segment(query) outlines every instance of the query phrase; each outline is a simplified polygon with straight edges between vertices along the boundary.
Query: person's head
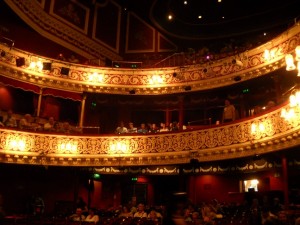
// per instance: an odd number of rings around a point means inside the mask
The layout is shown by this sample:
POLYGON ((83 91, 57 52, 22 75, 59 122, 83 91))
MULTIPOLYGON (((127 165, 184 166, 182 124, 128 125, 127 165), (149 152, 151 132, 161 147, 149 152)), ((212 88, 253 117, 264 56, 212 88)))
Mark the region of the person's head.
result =
POLYGON ((226 98, 224 104, 225 102, 225 106, 226 106, 230 105, 230 101, 227 99, 226 98))
POLYGON ((138 206, 138 211, 143 212, 145 208, 144 204, 143 203, 139 203, 138 206))
POLYGON ((49 122, 50 124, 54 124, 54 118, 53 117, 49 117, 49 122))
POLYGON ((141 126, 142 129, 145 129, 146 127, 145 123, 142 123, 141 126))
POLYGON ((129 128, 133 128, 134 126, 132 122, 129 122, 129 128))
POLYGON ((83 214, 82 213, 82 209, 81 208, 77 208, 76 210, 76 214, 79 215, 83 214))
POLYGON ((24 117, 27 121, 30 121, 31 119, 31 115, 29 114, 25 114, 24 117))

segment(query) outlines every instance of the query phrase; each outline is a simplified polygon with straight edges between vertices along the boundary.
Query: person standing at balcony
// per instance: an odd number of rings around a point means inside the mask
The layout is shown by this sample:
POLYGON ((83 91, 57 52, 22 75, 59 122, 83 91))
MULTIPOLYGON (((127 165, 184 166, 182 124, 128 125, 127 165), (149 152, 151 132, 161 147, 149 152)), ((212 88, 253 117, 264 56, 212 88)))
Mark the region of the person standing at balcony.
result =
POLYGON ((141 204, 138 204, 137 211, 134 215, 134 217, 143 218, 147 218, 147 216, 148 216, 146 211, 145 210, 145 205, 143 203, 139 203, 141 204))
POLYGON ((222 123, 224 123, 231 122, 235 120, 236 111, 234 105, 232 105, 230 101, 227 98, 225 101, 225 105, 223 110, 222 123))

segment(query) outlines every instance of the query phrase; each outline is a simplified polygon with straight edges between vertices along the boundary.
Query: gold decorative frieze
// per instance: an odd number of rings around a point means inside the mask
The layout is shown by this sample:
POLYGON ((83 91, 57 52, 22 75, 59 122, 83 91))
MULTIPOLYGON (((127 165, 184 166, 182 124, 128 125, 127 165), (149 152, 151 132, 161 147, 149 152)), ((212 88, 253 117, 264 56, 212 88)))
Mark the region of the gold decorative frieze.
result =
POLYGON ((283 34, 270 42, 241 54, 243 60, 242 65, 235 63, 232 56, 224 59, 213 61, 208 64, 202 64, 188 65, 183 68, 181 67, 146 69, 128 69, 84 66, 77 64, 67 63, 35 55, 4 45, 0 45, 0 50, 5 52, 5 56, 0 57, 0 69, 1 75, 24 82, 35 84, 40 87, 57 89, 80 93, 87 92, 114 94, 132 94, 132 89, 136 95, 156 95, 187 92, 186 85, 191 86, 190 91, 200 91, 234 84, 238 82, 253 79, 279 69, 285 66, 285 54, 293 51, 299 42, 300 34, 300 26, 294 26, 283 34), (50 70, 39 67, 31 67, 33 60, 36 66, 44 62, 52 64, 50 70), (17 67, 15 62, 20 58, 24 58, 24 65, 17 67), (272 52, 266 56, 265 50, 272 52), (174 71, 179 75, 175 77, 173 75, 174 71))
POLYGON ((200 162, 213 161, 251 156, 257 154, 263 154, 280 150, 296 146, 300 144, 299 133, 300 135, 300 111, 299 107, 293 107, 294 112, 292 117, 284 117, 281 112, 291 110, 290 105, 287 104, 274 111, 264 115, 244 121, 226 125, 212 125, 209 129, 193 130, 188 130, 183 132, 179 132, 150 135, 135 135, 129 136, 125 135, 109 136, 87 136, 47 134, 4 129, 0 129, 0 161, 10 163, 38 164, 47 165, 78 166, 128 166, 151 165, 161 165, 182 164, 189 163, 191 159, 196 159, 200 162))

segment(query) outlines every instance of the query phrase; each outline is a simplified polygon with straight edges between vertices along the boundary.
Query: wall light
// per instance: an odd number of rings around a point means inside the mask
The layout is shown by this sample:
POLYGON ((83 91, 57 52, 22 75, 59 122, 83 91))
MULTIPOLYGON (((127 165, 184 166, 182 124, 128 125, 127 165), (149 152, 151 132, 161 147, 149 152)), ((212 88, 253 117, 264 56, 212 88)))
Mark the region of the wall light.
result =
POLYGON ((294 63, 294 59, 292 54, 287 54, 285 57, 286 66, 286 70, 288 71, 292 71, 292 70, 296 69, 296 67, 294 63))
POLYGON ((26 151, 26 138, 22 137, 16 137, 8 136, 7 139, 6 144, 6 148, 7 150, 20 151, 26 151))

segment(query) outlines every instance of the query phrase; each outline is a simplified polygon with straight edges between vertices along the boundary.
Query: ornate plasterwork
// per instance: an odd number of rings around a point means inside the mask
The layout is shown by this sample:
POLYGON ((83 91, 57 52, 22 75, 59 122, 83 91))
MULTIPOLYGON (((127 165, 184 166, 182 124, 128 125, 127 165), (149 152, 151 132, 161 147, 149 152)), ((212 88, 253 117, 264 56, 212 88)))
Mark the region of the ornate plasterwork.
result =
POLYGON ((121 69, 102 67, 92 67, 75 64, 61 62, 53 59, 49 59, 18 50, 7 46, 0 46, 1 50, 6 51, 6 57, 0 57, 0 73, 7 77, 34 84, 43 87, 80 92, 89 92, 113 94, 130 94, 130 90, 135 90, 135 94, 140 95, 156 95, 178 93, 184 92, 187 85, 191 86, 191 91, 200 91, 234 84, 259 77, 281 68, 285 66, 284 55, 293 51, 299 43, 300 31, 300 26, 294 26, 283 34, 272 41, 264 45, 249 51, 239 54, 243 61, 242 67, 232 63, 233 56, 206 64, 200 64, 183 67, 178 67, 154 69, 121 69), (29 62, 39 60, 43 62, 52 62, 52 67, 51 71, 41 71, 28 69, 29 62), (26 60, 26 67, 16 67, 16 59, 23 56, 26 60), (264 52, 267 48, 272 53, 272 57, 267 62, 264 57, 264 52), (69 75, 65 76, 60 73, 62 67, 70 68, 69 75), (154 74, 162 79, 160 83, 151 83, 154 74), (174 77, 173 72, 180 74, 180 76, 174 77), (238 76, 240 81, 234 79, 238 76))
POLYGON ((241 122, 228 125, 219 126, 213 125, 210 129, 194 130, 189 130, 184 132, 149 135, 139 135, 129 136, 125 135, 115 136, 81 136, 35 133, 4 129, 0 129, 0 161, 10 163, 73 166, 129 166, 182 164, 189 163, 191 158, 199 160, 201 162, 223 160, 250 156, 272 152, 296 146, 300 144, 299 133, 300 135, 300 109, 294 108, 294 117, 287 120, 281 117, 281 109, 289 110, 289 105, 286 105, 281 108, 267 114, 241 122))
POLYGON ((70 25, 62 23, 57 19, 55 17, 51 16, 41 9, 40 5, 36 1, 26 0, 21 1, 15 0, 8 0, 10 1, 5 1, 23 20, 39 33, 56 42, 71 49, 81 55, 89 59, 99 58, 103 58, 104 56, 113 60, 122 60, 122 57, 116 53, 102 46, 96 41, 89 38, 83 33, 71 27, 70 25))

